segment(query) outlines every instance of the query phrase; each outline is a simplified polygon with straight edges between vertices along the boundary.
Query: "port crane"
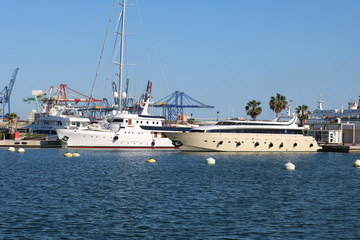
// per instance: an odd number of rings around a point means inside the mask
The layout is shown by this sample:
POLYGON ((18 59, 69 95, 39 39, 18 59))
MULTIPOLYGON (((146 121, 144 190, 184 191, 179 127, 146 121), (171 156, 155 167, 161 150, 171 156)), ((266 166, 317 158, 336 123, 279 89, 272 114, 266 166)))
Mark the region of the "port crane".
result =
POLYGON ((23 98, 23 101, 26 102, 30 103, 31 102, 35 102, 35 107, 36 113, 45 113, 48 105, 50 105, 51 101, 51 96, 53 96, 53 92, 55 91, 55 87, 53 86, 50 87, 50 88, 45 91, 39 90, 32 90, 32 97, 23 98))
POLYGON ((185 93, 179 91, 175 91, 175 92, 161 99, 153 104, 152 103, 152 107, 162 108, 163 110, 163 116, 165 116, 168 121, 172 122, 176 121, 179 117, 184 111, 184 108, 214 108, 214 106, 207 105, 191 97, 185 93))
POLYGON ((68 87, 67 84, 60 84, 58 88, 52 86, 44 92, 40 90, 32 90, 32 97, 24 98, 23 101, 26 102, 31 102, 35 100, 36 112, 41 113, 39 112, 46 113, 52 107, 55 105, 65 106, 69 104, 76 105, 79 103, 95 103, 102 102, 102 100, 91 98, 79 92, 68 87))
POLYGON ((2 121, 4 121, 6 115, 11 113, 10 100, 11 95, 12 91, 17 75, 19 68, 16 68, 13 72, 9 85, 4 87, 4 88, 0 93, 0 104, 2 104, 2 108, 0 114, 2 121), (5 112, 6 107, 7 105, 7 112, 5 112))

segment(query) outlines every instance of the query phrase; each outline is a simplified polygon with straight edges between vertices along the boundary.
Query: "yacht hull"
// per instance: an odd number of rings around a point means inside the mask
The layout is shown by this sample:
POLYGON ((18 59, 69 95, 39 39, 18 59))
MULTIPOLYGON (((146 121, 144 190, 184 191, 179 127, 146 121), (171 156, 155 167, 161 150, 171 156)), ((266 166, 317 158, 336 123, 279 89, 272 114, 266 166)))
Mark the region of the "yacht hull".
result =
POLYGON ((281 134, 250 134, 228 133, 210 133, 186 132, 178 133, 174 132, 164 133, 168 137, 173 141, 174 145, 178 146, 183 151, 206 151, 229 152, 315 152, 319 150, 319 147, 315 139, 310 136, 281 134))
POLYGON ((92 148, 97 149, 101 148, 118 149, 175 149, 175 147, 172 143, 170 139, 166 138, 161 134, 155 134, 148 131, 134 130, 122 130, 118 132, 97 130, 88 130, 58 129, 57 132, 58 136, 63 142, 65 147, 70 148, 92 148))

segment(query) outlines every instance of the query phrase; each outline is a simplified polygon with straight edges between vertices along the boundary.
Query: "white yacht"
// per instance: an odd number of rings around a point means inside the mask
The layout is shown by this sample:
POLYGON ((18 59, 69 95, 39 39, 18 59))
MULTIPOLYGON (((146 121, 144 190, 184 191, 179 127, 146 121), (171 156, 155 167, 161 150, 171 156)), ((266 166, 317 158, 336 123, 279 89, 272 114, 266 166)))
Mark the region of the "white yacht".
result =
POLYGON ((175 131, 189 131, 192 127, 165 127, 164 125, 165 119, 160 116, 156 116, 148 114, 148 109, 150 102, 152 83, 149 81, 145 97, 145 104, 143 105, 141 114, 128 113, 127 111, 115 112, 110 116, 103 120, 93 122, 86 127, 73 128, 69 127, 56 129, 57 134, 67 148, 91 148, 136 149, 177 149, 169 138, 165 137, 164 132, 175 131))
POLYGON ((175 148, 170 139, 166 138, 163 133, 162 128, 165 118, 143 114, 131 114, 124 112, 120 113, 117 113, 107 119, 105 124, 101 124, 101 126, 95 126, 89 125, 87 129, 57 129, 56 131, 60 139, 65 143, 68 148, 107 148, 130 149, 175 149, 175 148), (143 129, 144 126, 148 127, 147 129, 143 129), (158 130, 149 130, 153 128, 158 130))
POLYGON ((144 101, 145 104, 141 114, 130 114, 122 109, 124 95, 122 90, 124 57, 125 20, 126 0, 123 0, 122 9, 119 20, 122 22, 117 25, 121 28, 118 33, 120 36, 119 46, 115 48, 120 50, 119 63, 115 64, 119 66, 117 77, 118 76, 119 93, 114 92, 114 96, 117 96, 117 110, 112 115, 107 117, 102 123, 94 125, 94 124, 89 125, 87 129, 58 129, 56 130, 59 137, 65 144, 69 148, 106 148, 129 149, 176 149, 170 140, 164 136, 164 130, 163 126, 165 119, 159 116, 155 116, 149 115, 148 110, 152 84, 149 82, 144 101))
POLYGON ((55 141, 58 137, 56 133, 56 129, 63 128, 69 128, 67 129, 78 128, 76 129, 86 128, 91 121, 87 118, 80 116, 76 109, 72 108, 64 107, 60 107, 58 108, 53 108, 49 111, 49 115, 35 120, 33 123, 23 128, 28 129, 31 133, 40 134, 44 134, 49 140, 55 139, 55 141))
POLYGON ((299 127, 296 122, 298 118, 294 117, 288 121, 281 121, 280 119, 273 121, 228 120, 221 121, 214 125, 194 128, 188 132, 169 132, 164 134, 172 140, 174 145, 185 151, 196 151, 251 152, 314 152, 318 150, 319 146, 313 137, 303 135, 304 127, 299 127))

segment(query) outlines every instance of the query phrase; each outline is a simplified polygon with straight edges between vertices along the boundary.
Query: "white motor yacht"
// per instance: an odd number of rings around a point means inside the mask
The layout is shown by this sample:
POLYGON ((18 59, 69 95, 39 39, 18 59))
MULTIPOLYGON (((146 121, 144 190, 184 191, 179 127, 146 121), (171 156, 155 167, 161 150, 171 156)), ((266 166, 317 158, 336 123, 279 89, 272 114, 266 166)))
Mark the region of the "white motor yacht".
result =
POLYGON ((90 122, 88 118, 80 116, 76 109, 72 108, 65 107, 61 107, 56 110, 55 108, 50 110, 49 115, 35 120, 33 123, 23 128, 29 129, 31 133, 39 134, 43 134, 50 140, 56 140, 58 137, 56 133, 56 129, 65 128, 70 129, 75 128, 77 129, 86 128, 90 122))
POLYGON ((319 147, 316 141, 313 137, 304 135, 303 132, 306 129, 297 125, 297 118, 293 117, 290 121, 281 121, 278 119, 275 121, 261 121, 239 120, 233 120, 219 121, 216 125, 194 128, 188 132, 168 132, 164 134, 173 141, 174 145, 185 151, 221 151, 225 152, 229 151, 238 152, 313 152, 318 151, 319 147))

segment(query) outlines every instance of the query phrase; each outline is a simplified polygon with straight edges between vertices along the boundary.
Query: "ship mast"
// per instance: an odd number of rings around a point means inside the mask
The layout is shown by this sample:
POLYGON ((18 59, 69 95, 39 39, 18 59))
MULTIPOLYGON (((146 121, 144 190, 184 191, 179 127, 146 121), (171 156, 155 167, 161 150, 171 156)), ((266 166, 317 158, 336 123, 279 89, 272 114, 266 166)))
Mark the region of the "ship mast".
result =
POLYGON ((126 4, 126 0, 123 0, 122 7, 121 18, 121 22, 120 41, 120 53, 119 72, 118 76, 119 84, 118 105, 118 111, 121 112, 122 110, 122 84, 123 78, 124 54, 124 50, 125 30, 125 16, 126 4))

